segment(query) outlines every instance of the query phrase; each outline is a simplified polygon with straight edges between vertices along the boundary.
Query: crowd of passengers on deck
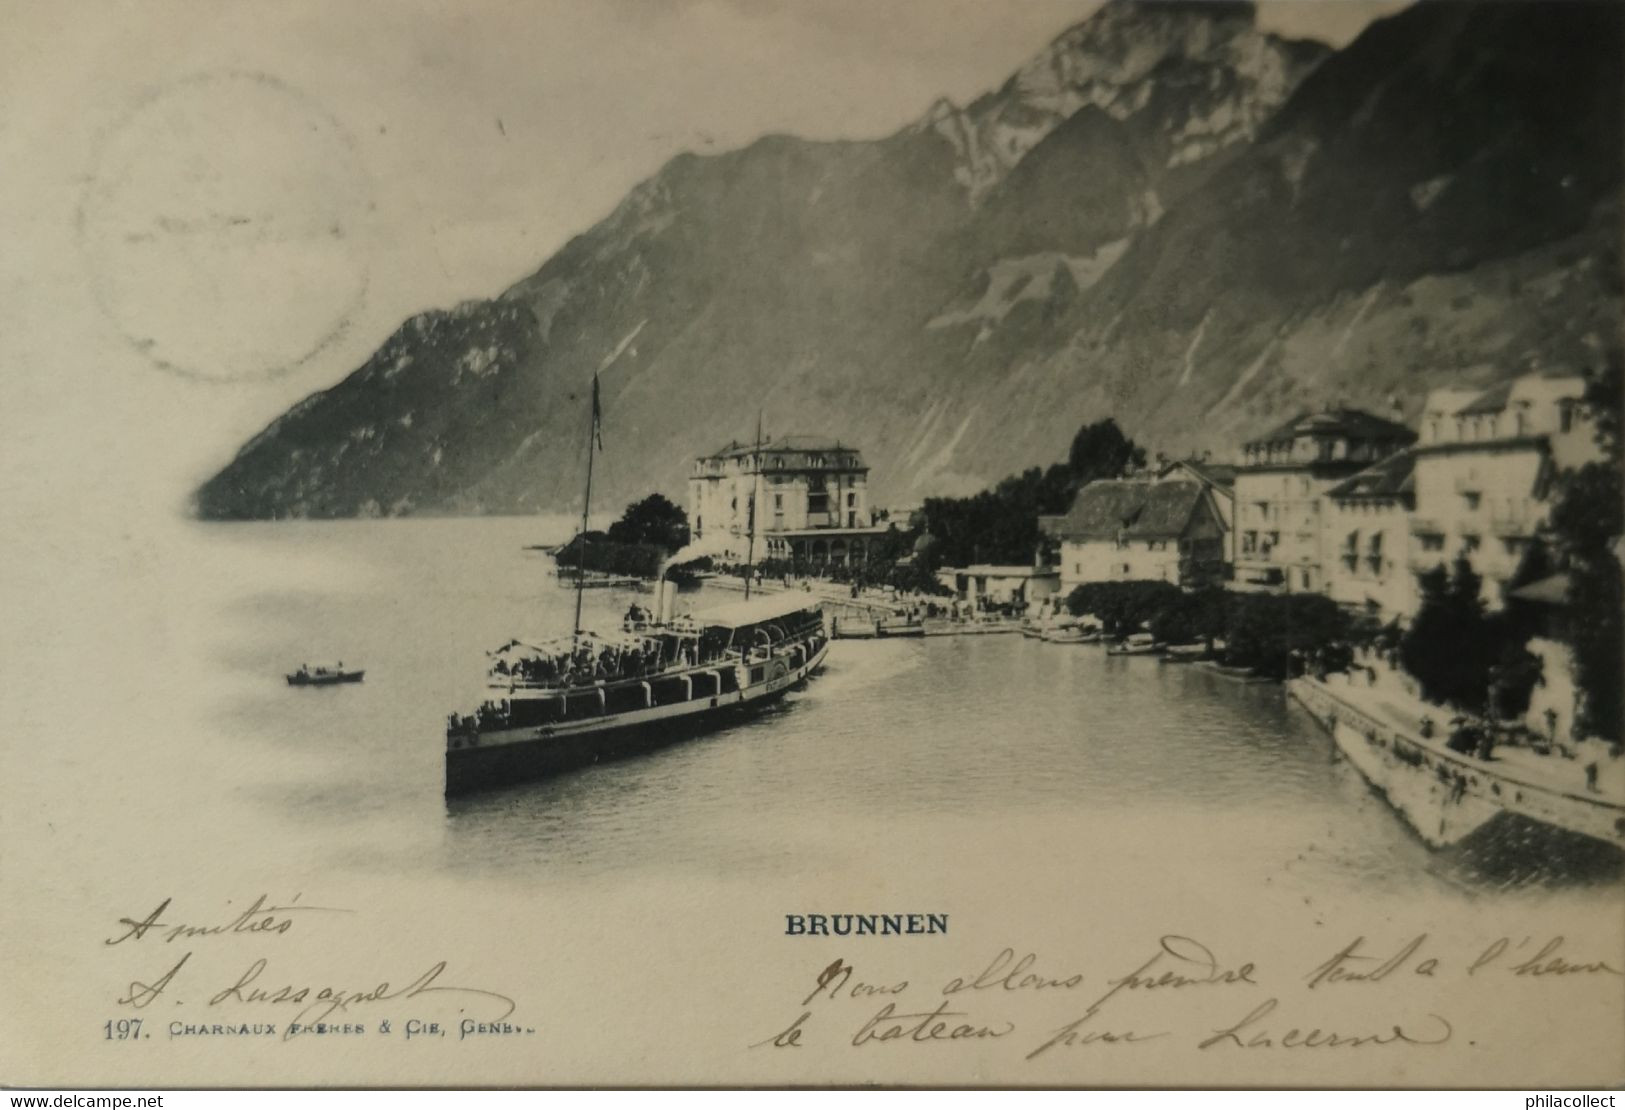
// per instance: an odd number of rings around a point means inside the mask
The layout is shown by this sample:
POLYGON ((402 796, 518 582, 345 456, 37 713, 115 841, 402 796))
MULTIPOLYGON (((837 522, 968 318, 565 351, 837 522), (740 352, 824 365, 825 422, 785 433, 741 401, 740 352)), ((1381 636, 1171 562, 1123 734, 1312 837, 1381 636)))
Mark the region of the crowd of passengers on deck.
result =
MULTIPOLYGON (((584 684, 656 674, 666 666, 659 641, 646 640, 635 644, 617 644, 599 645, 584 643, 557 652, 519 657, 511 660, 499 658, 492 668, 493 675, 510 677, 516 681, 546 685, 565 684, 584 684)), ((684 662, 692 662, 696 656, 694 644, 686 644, 678 649, 677 657, 684 662)))

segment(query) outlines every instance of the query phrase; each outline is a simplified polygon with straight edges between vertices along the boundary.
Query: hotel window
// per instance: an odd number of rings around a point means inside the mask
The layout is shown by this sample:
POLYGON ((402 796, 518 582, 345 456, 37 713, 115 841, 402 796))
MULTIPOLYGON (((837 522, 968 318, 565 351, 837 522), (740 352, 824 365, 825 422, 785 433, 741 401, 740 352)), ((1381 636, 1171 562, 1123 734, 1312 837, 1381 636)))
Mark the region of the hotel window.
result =
POLYGON ((808 514, 823 514, 829 511, 829 498, 824 478, 820 475, 811 475, 808 480, 808 514))
POLYGON ((773 494, 773 505, 775 513, 782 514, 783 510, 783 494, 779 493, 773 494))
POLYGON ((847 507, 851 508, 855 507, 855 492, 848 492, 846 500, 847 507))
POLYGON ((1462 545, 1464 553, 1473 553, 1479 551, 1481 546, 1481 540, 1480 536, 1473 534, 1467 534, 1462 537, 1462 545))
POLYGON ((1559 406, 1559 424, 1560 432, 1565 433, 1572 432, 1574 412, 1572 403, 1565 401, 1559 406))

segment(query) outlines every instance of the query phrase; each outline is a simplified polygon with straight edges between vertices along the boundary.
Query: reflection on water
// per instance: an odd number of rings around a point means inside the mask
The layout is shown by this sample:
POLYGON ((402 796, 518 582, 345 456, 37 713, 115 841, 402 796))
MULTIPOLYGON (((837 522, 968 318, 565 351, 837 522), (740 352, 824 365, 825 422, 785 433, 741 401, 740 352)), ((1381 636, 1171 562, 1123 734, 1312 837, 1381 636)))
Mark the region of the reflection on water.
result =
MULTIPOLYGON (((774 707, 720 731, 631 761, 594 767, 544 783, 444 801, 441 728, 446 713, 476 698, 485 652, 511 636, 567 629, 574 595, 553 583, 550 560, 521 546, 560 537, 562 522, 505 520, 197 527, 187 537, 214 588, 202 635, 212 690, 207 728, 176 737, 199 782, 220 789, 315 866, 373 871, 581 878, 661 874, 817 874, 882 850, 933 868, 952 866, 954 838, 1050 857, 1084 875, 1103 854, 1130 855, 1167 883, 1221 865, 1264 883, 1400 892, 1428 887, 1482 892, 1508 886, 1618 882, 1619 854, 1521 823, 1498 822, 1454 851, 1429 852, 1336 754, 1329 741, 1276 687, 1239 685, 1195 668, 1006 636, 836 642, 824 673, 774 707), (366 666, 363 686, 289 690, 280 675, 306 659, 366 666)), ((631 600, 625 592, 588 591, 587 623, 611 623, 631 600)))

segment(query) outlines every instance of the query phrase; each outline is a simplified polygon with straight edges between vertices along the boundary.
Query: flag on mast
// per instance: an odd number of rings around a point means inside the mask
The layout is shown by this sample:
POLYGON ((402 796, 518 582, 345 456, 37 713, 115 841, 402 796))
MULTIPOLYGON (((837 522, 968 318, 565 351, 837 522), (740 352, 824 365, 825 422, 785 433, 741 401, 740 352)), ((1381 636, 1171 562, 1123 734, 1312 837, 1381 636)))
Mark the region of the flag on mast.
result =
POLYGON ((591 419, 593 440, 598 450, 602 452, 603 448, 601 432, 601 408, 598 375, 595 371, 592 384, 592 406, 591 419))

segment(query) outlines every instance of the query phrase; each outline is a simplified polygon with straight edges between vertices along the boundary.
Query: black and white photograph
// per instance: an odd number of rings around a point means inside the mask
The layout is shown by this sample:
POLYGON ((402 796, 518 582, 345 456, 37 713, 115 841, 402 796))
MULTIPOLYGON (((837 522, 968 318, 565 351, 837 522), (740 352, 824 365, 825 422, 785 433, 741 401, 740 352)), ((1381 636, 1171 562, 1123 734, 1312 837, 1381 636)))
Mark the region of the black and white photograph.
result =
POLYGON ((0 1085, 24 1088, 1614 1088, 1625 1082, 1625 516, 1620 419, 1625 398, 1625 4, 1602 0, 318 0, 0 4, 0 737, 0 1085))

